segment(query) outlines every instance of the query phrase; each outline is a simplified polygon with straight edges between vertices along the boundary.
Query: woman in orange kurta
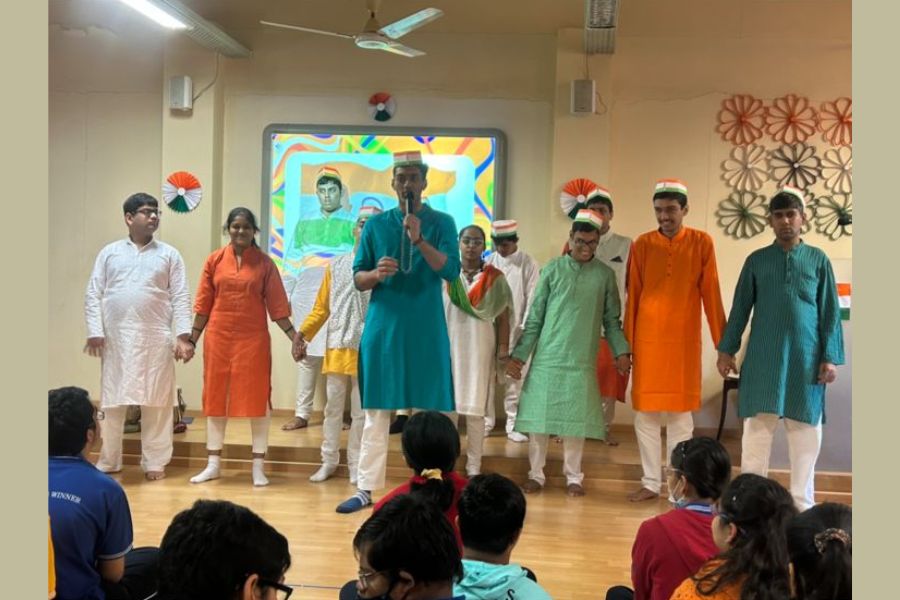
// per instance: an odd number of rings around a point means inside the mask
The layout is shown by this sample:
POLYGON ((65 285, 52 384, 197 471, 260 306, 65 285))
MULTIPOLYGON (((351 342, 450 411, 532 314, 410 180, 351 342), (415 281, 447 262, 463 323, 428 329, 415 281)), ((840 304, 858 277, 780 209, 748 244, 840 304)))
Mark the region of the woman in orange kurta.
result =
POLYGON ((203 411, 207 419, 207 446, 209 461, 205 470, 191 479, 192 483, 199 483, 219 477, 221 451, 228 417, 249 417, 251 421, 253 464, 252 474, 254 485, 267 485, 268 481, 263 472, 263 459, 267 448, 271 386, 271 349, 266 314, 293 340, 295 332, 290 320, 291 308, 277 268, 271 258, 260 250, 253 238, 258 231, 254 215, 248 209, 238 207, 230 212, 225 227, 231 238, 229 245, 214 252, 206 259, 195 302, 195 319, 191 339, 194 345, 205 328, 204 361, 203 411))
POLYGON ((659 228, 638 237, 633 244, 628 263, 626 308, 623 330, 633 352, 632 400, 635 411, 635 427, 643 466, 642 488, 629 496, 632 501, 653 499, 658 496, 661 486, 661 413, 667 412, 667 458, 678 443, 693 436, 692 412, 700 408, 701 384, 701 302, 707 318, 714 346, 718 346, 726 321, 722 303, 712 238, 705 232, 684 227, 681 222, 688 211, 686 186, 678 180, 662 180, 657 183, 653 203, 659 228))

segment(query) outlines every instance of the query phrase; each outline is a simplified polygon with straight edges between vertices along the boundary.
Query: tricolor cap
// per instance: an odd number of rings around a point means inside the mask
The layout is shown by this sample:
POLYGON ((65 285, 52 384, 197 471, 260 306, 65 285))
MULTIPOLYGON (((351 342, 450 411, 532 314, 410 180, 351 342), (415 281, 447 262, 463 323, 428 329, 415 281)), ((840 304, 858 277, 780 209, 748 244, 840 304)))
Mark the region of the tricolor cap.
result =
POLYGON ((394 167, 412 166, 424 164, 422 158, 421 151, 405 151, 403 152, 397 152, 393 154, 394 162, 394 167))
POLYGON ((340 172, 336 169, 332 167, 328 166, 322 166, 317 173, 316 177, 316 181, 319 181, 322 177, 326 177, 334 179, 340 182, 341 178, 340 172))
POLYGON ((497 220, 492 223, 492 232, 491 234, 493 238, 503 238, 512 237, 517 235, 517 221, 513 220, 497 220))
POLYGON ((672 194, 670 193, 680 194, 687 198, 687 187, 683 182, 677 179, 661 179, 655 183, 654 197, 660 194, 672 194))
POLYGON ((590 224, 598 230, 602 229, 604 222, 603 220, 594 210, 582 209, 578 211, 578 212, 574 220, 577 224, 578 222, 590 224))
POLYGON ((799 202, 801 208, 805 210, 806 201, 805 196, 803 191, 795 187, 791 186, 783 186, 776 192, 775 196, 782 194, 787 194, 792 196, 796 198, 799 202))
POLYGON ((379 207, 372 205, 365 205, 360 207, 357 217, 357 220, 370 218, 375 215, 384 212, 379 207))
POLYGON ((607 188, 598 185, 598 186, 587 195, 586 202, 589 202, 593 199, 598 197, 603 198, 611 202, 612 198, 611 194, 607 188))

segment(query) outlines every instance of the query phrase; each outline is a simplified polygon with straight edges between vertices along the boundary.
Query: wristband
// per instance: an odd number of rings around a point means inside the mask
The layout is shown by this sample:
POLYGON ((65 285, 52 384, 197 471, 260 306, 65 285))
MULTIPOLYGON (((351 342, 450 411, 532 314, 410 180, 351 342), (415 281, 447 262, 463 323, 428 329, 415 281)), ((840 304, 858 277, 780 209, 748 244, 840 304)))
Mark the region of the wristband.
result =
POLYGON ((422 237, 421 232, 419 238, 415 241, 411 243, 416 246, 417 246, 421 244, 424 240, 423 235, 422 237))

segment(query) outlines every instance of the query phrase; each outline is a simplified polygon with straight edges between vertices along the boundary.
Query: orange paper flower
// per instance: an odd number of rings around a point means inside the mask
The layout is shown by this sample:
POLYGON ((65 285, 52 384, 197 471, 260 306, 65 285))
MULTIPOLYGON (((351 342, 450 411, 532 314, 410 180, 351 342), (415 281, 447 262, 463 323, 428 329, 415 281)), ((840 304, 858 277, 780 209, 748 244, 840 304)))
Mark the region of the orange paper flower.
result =
POLYGON ((750 95, 735 95, 722 102, 722 107, 717 116, 718 124, 716 129, 721 135, 724 140, 729 141, 735 145, 744 145, 753 143, 762 136, 766 112, 762 102, 750 95))
POLYGON ((836 146, 848 146, 852 144, 852 99, 843 97, 831 102, 823 102, 820 108, 819 123, 819 129, 823 134, 823 139, 836 146))
POLYGON ((772 106, 767 108, 765 120, 767 133, 776 141, 788 144, 793 144, 805 141, 816 132, 818 121, 818 116, 814 108, 810 106, 807 98, 791 94, 775 99, 772 106))

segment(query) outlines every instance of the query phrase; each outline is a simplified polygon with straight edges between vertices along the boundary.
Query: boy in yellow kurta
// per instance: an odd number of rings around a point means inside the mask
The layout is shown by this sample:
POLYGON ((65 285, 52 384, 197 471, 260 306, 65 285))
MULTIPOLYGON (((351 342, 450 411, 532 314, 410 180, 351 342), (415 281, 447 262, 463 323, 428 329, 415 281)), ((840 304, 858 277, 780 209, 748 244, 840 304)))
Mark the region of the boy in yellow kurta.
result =
POLYGON ((721 298, 713 241, 707 233, 681 226, 683 218, 688 212, 686 185, 677 180, 660 180, 656 185, 653 202, 659 229, 643 234, 635 240, 629 259, 627 305, 625 315, 624 331, 633 352, 632 400, 635 413, 635 426, 643 469, 642 488, 628 496, 632 502, 657 498, 661 488, 661 415, 667 413, 667 457, 679 442, 690 439, 693 433, 692 412, 700 408, 701 376, 701 300, 715 346, 719 343, 726 321, 721 298))
MULTIPOLYGON (((326 403, 324 411, 323 440, 321 448, 322 467, 310 477, 310 481, 321 482, 331 477, 338 466, 340 437, 345 399, 349 387, 351 402, 351 425, 348 438, 347 457, 350 482, 356 484, 359 451, 365 416, 361 407, 357 375, 358 351, 371 291, 358 291, 353 283, 352 265, 355 257, 356 245, 354 251, 332 259, 327 267, 313 308, 302 324, 295 339, 293 353, 296 360, 302 359, 307 351, 307 341, 313 338, 327 322, 326 347, 322 371, 326 377, 326 403)), ((373 206, 362 206, 359 212, 353 234, 357 245, 367 218, 383 211, 373 206)))

